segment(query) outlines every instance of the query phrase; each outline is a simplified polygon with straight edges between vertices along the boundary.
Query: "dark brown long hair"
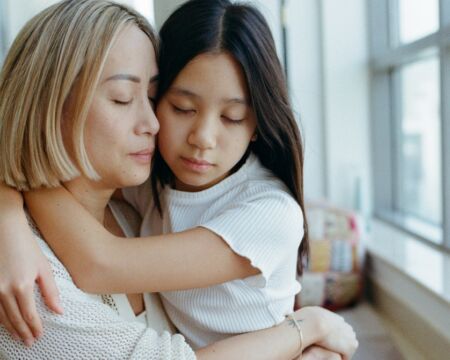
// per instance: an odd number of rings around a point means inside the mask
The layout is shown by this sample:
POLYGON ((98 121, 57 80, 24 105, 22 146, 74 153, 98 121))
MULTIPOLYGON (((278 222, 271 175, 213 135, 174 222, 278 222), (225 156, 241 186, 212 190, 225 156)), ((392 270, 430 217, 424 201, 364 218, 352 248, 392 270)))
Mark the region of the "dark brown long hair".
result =
MULTIPOLYGON (((241 66, 247 82, 251 106, 256 116, 257 128, 257 140, 248 147, 259 159, 264 166, 272 171, 287 187, 303 210, 304 234, 299 250, 299 273, 303 272, 303 265, 308 255, 308 228, 305 213, 303 186, 303 169, 304 153, 302 139, 290 104, 285 76, 277 56, 274 41, 268 25, 261 13, 254 6, 232 3, 227 0, 191 0, 182 5, 169 17, 160 30, 161 41, 159 63, 160 82, 157 97, 157 101, 165 94, 177 76, 190 61, 200 54, 211 52, 226 52, 232 55, 241 66)), ((160 154, 156 151, 152 174, 152 187, 156 207, 161 213, 161 204, 157 189, 173 182, 174 176, 160 154)))

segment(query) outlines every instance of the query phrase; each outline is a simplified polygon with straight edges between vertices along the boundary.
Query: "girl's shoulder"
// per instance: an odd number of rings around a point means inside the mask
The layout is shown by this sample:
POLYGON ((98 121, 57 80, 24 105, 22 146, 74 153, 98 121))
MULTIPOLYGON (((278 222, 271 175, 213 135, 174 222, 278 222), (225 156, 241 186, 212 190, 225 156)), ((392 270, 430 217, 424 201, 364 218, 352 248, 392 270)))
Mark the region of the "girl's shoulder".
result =
POLYGON ((258 199, 263 202, 269 203, 270 202, 284 202, 290 208, 297 208, 301 213, 301 208, 290 192, 286 185, 268 169, 264 167, 256 156, 252 155, 249 159, 248 167, 246 169, 246 173, 245 180, 240 184, 239 191, 236 192, 240 198, 258 199))
POLYGON ((56 280, 61 279, 73 283, 73 281, 69 273, 65 267, 60 261, 51 249, 47 243, 44 239, 41 233, 36 224, 29 213, 25 207, 25 212, 29 225, 38 244, 42 252, 46 257, 51 266, 54 275, 56 280))

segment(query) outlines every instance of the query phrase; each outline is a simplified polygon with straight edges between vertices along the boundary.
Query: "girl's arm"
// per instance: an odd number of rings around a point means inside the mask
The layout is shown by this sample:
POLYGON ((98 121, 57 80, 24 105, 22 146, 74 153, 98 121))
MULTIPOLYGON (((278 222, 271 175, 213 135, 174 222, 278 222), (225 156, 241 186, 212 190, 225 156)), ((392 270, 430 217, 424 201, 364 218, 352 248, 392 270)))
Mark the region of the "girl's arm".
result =
MULTIPOLYGON (((199 359, 203 359, 202 355, 210 355, 215 354, 214 359, 275 359, 294 359, 300 355, 300 339, 297 330, 289 320, 285 321, 274 327, 228 338, 200 350, 196 353, 199 359)), ((303 336, 303 342, 301 347, 304 351, 302 359, 317 359, 317 356, 327 356, 325 358, 350 360, 358 346, 355 334, 350 326, 339 316, 322 308, 314 307, 305 307, 292 314, 301 324, 303 336)))
POLYGON ((42 334, 42 324, 37 312, 33 298, 34 284, 38 283, 46 304, 52 310, 58 313, 63 312, 59 302, 58 291, 56 287, 52 272, 47 260, 40 250, 28 225, 27 219, 23 210, 23 199, 20 193, 0 182, 0 323, 12 334, 30 342, 33 338, 42 334))
POLYGON ((219 236, 204 228, 196 228, 178 233, 142 238, 132 238, 124 240, 111 234, 76 201, 68 191, 62 188, 28 192, 24 194, 28 208, 47 242, 68 269, 78 286, 87 292, 96 293, 129 293, 177 290, 205 287, 258 274, 259 270, 253 267, 248 259, 237 255, 219 236))

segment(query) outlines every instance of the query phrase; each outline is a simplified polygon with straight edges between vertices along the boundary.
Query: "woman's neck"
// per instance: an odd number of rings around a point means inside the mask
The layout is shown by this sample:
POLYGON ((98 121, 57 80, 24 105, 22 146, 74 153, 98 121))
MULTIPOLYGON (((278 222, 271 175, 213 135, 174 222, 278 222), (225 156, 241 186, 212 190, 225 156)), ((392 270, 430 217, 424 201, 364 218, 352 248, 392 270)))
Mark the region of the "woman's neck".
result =
POLYGON ((115 189, 108 189, 103 187, 101 183, 90 180, 83 177, 78 178, 65 183, 64 185, 76 199, 80 203, 103 225, 104 224, 105 210, 108 203, 115 189))

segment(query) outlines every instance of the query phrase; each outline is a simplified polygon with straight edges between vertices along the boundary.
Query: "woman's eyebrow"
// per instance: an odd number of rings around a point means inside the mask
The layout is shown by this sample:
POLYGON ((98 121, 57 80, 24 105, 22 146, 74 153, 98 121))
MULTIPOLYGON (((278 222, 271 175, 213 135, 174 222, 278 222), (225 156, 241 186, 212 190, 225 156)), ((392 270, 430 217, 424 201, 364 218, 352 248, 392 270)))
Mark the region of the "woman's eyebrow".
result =
POLYGON ((140 83, 141 81, 142 80, 138 77, 134 75, 128 74, 117 74, 107 78, 104 82, 106 82, 112 80, 126 80, 131 81, 136 83, 140 83))

